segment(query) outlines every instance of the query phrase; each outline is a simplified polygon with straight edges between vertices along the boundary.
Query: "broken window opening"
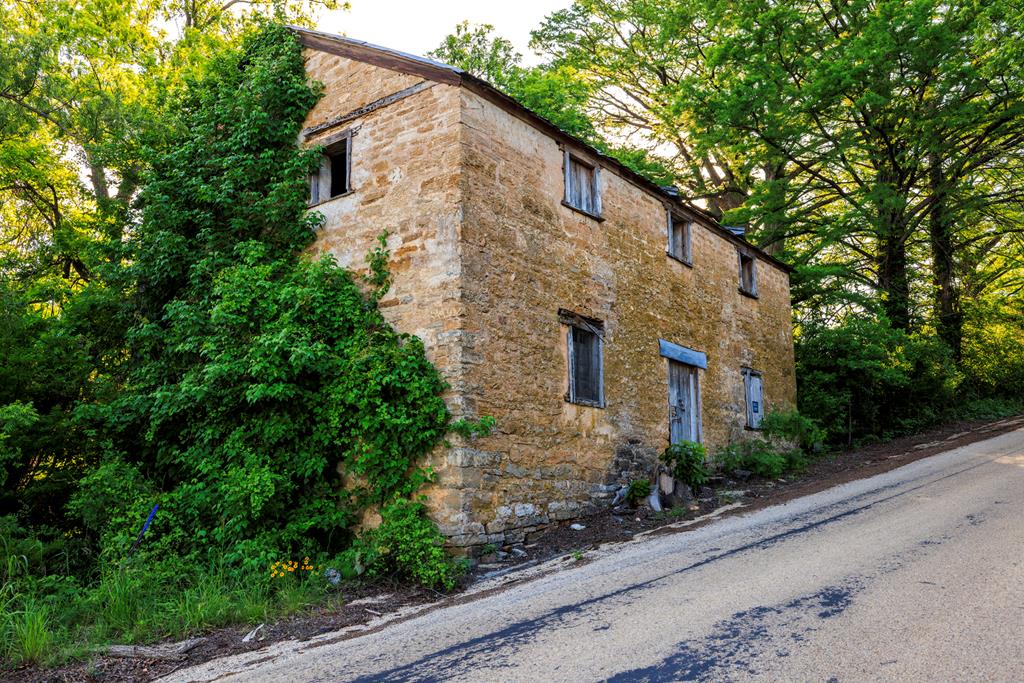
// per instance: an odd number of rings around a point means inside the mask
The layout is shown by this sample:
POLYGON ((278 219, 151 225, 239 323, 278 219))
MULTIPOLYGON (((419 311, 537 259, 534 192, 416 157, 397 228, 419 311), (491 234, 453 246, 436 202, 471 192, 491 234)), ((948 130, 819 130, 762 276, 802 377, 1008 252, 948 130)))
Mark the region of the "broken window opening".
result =
POLYGON ((347 133, 332 142, 324 145, 320 166, 310 177, 310 198, 309 202, 311 206, 351 192, 351 165, 352 133, 347 133))
POLYGON ((669 256, 688 265, 692 265, 692 221, 668 211, 668 245, 667 252, 669 256))
POLYGON ((739 289, 743 293, 756 298, 757 294, 756 269, 756 259, 751 255, 740 252, 739 257, 740 284, 739 289))
POLYGON ((569 390, 566 398, 570 403, 604 408, 603 366, 603 324, 576 316, 574 320, 567 323, 568 327, 567 341, 569 373, 569 390))
POLYGON ((601 204, 599 182, 599 168, 583 161, 566 151, 564 155, 565 179, 565 192, 564 203, 571 208, 577 209, 598 219, 601 215, 601 204))

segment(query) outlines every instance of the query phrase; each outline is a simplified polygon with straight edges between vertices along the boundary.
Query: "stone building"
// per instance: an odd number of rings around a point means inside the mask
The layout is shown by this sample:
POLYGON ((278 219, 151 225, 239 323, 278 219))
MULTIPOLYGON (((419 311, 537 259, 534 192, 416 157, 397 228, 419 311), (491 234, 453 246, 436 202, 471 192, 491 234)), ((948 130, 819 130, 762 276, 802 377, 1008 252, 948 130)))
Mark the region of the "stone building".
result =
POLYGON ((703 441, 711 451, 754 431, 766 409, 794 405, 795 390, 788 268, 701 211, 553 126, 478 78, 437 62, 327 34, 297 28, 311 78, 324 84, 324 95, 308 116, 301 143, 324 147, 321 171, 311 179, 311 205, 327 219, 313 250, 332 253, 341 264, 359 269, 380 232, 387 230, 394 284, 380 306, 397 329, 418 335, 450 385, 447 401, 455 416, 495 416, 495 433, 438 450, 430 463, 440 477, 429 493, 433 514, 454 546, 518 542, 544 524, 585 514, 606 503, 629 479, 650 476, 658 454, 673 440, 703 441))

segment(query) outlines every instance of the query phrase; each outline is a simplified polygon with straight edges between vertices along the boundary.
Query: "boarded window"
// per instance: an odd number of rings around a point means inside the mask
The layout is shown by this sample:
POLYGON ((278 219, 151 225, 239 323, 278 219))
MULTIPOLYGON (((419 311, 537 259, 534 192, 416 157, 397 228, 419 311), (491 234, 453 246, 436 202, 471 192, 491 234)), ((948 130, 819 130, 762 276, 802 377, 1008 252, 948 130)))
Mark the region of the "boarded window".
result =
POLYGON ((763 387, 762 373, 748 368, 743 368, 744 388, 746 407, 746 423, 749 428, 759 429, 764 415, 763 387))
POLYGON ((604 408, 603 369, 603 324, 599 321, 560 310, 560 320, 568 326, 567 340, 569 379, 569 390, 566 397, 570 402, 604 408))
POLYGON ((594 166, 582 161, 565 151, 564 161, 565 169, 565 204, 595 216, 601 216, 601 205, 599 193, 599 170, 594 166))
POLYGON ((692 249, 691 244, 692 222, 679 215, 668 211, 668 254, 672 257, 688 264, 692 263, 692 249))
POLYGON ((324 145, 324 153, 319 167, 315 173, 310 176, 310 205, 314 205, 332 198, 346 194, 350 189, 352 134, 345 134, 324 145))
POLYGON ((739 252, 739 260, 740 290, 745 293, 753 296, 757 296, 756 267, 756 259, 751 255, 741 252, 739 252))

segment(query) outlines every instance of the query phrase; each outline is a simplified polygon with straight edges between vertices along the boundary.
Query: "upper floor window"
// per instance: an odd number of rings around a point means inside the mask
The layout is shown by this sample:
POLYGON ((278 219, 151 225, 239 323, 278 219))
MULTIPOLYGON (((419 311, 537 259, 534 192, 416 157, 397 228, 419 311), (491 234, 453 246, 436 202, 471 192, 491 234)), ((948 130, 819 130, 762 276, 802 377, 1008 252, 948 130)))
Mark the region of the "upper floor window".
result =
POLYGON ((757 297, 756 263, 756 259, 753 255, 739 251, 739 290, 743 293, 753 297, 757 297))
POLYGON ((580 159, 565 150, 564 155, 565 193, 563 204, 597 218, 601 218, 600 175, 600 169, 596 166, 580 159))
POLYGON ((689 265, 692 264, 692 221, 670 211, 668 211, 668 242, 667 251, 668 255, 689 265))
POLYGON ((604 331, 602 322, 562 310, 560 314, 560 321, 568 327, 567 339, 569 387, 566 398, 569 402, 596 407, 604 407, 603 366, 603 337, 604 331))
POLYGON ((344 195, 350 191, 352 135, 349 131, 341 135, 331 138, 323 147, 323 154, 319 168, 310 177, 310 205, 314 205, 338 196, 344 195))

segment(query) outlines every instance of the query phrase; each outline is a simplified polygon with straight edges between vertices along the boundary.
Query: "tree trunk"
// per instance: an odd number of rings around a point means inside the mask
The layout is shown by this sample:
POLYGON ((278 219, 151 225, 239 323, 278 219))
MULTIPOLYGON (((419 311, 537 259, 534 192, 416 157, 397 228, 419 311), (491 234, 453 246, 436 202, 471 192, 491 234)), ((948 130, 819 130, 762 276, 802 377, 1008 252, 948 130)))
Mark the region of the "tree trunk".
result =
POLYGON ((940 161, 937 154, 930 154, 929 159, 929 188, 934 201, 929 217, 929 234, 932 262, 933 307, 936 326, 939 337, 951 348, 958 364, 961 358, 963 317, 959 293, 954 278, 955 266, 954 262, 953 223, 948 201, 948 188, 944 180, 940 161))
POLYGON ((878 288, 882 303, 882 307, 893 328, 907 331, 910 327, 910 296, 908 270, 908 258, 901 217, 894 211, 885 211, 880 216, 880 228, 878 236, 877 268, 878 272, 878 288))
POLYGON ((103 203, 109 200, 109 187, 104 167, 97 161, 89 149, 85 147, 85 154, 90 173, 90 178, 93 189, 94 197, 98 203, 103 203))

